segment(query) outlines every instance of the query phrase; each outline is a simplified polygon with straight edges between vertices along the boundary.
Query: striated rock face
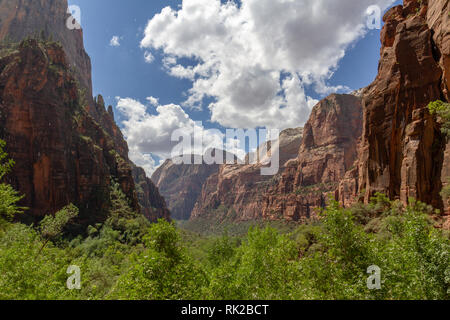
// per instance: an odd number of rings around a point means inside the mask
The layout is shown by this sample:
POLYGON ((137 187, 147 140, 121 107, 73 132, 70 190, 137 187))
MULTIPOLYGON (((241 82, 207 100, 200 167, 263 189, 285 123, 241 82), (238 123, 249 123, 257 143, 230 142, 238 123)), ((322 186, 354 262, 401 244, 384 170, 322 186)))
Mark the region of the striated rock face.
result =
MULTIPOLYGON (((76 81, 70 71, 64 50, 59 44, 39 42, 35 40, 27 40, 20 44, 1 48, 0 55, 0 137, 7 142, 7 151, 16 163, 7 181, 26 196, 22 204, 30 208, 26 216, 28 221, 37 221, 44 215, 53 213, 70 203, 77 205, 80 210, 79 224, 83 226, 104 220, 109 201, 109 192, 111 180, 116 180, 129 199, 132 207, 138 211, 140 207, 132 174, 132 166, 127 157, 128 149, 112 118, 102 104, 100 97, 96 101, 96 106, 103 109, 102 119, 111 126, 102 126, 84 109, 76 81)), ((150 202, 154 210, 148 212, 148 218, 167 217, 168 213, 164 203, 155 189, 146 189, 147 193, 157 195, 150 202)))
POLYGON ((101 220, 108 203, 109 186, 111 179, 118 181, 134 208, 141 211, 152 221, 170 216, 164 201, 152 182, 128 158, 128 146, 115 122, 112 107, 105 108, 103 96, 92 98, 91 62, 84 49, 82 30, 67 28, 66 24, 69 18, 67 0, 9 0, 0 2, 0 39, 2 43, 2 54, 0 96, 0 133, 7 141, 10 154, 16 162, 14 173, 10 178, 14 185, 26 195, 25 204, 31 208, 29 216, 36 219, 54 211, 71 202, 77 204, 82 212, 81 223, 101 220), (46 41, 27 40, 17 47, 17 43, 25 38, 42 39, 46 41))
POLYGON ((7 143, 7 151, 16 163, 9 182, 26 196, 24 203, 29 209, 29 216, 38 218, 56 211, 71 202, 77 204, 82 212, 81 219, 89 222, 101 220, 106 207, 111 177, 117 178, 123 190, 131 200, 134 208, 138 207, 131 170, 127 163, 114 149, 114 142, 94 120, 80 106, 79 90, 73 77, 70 73, 64 50, 58 44, 45 44, 32 40, 26 40, 16 48, 1 50, 7 54, 0 59, 0 88, 1 136, 7 143), (88 215, 89 211, 97 214, 88 215))
POLYGON ((152 176, 152 180, 160 190, 161 195, 165 198, 167 205, 171 212, 171 216, 175 219, 182 220, 188 220, 196 202, 202 190, 202 186, 209 177, 219 171, 219 165, 216 164, 210 165, 204 163, 202 157, 198 156, 199 160, 196 162, 201 164, 176 164, 171 160, 166 160, 164 164, 158 168, 152 176))
POLYGON ((260 175, 260 165, 229 165, 221 166, 219 173, 211 176, 204 185, 202 193, 192 213, 193 218, 207 218, 243 220, 261 219, 268 220, 283 220, 297 221, 314 216, 314 208, 325 206, 328 194, 336 192, 340 181, 354 164, 357 154, 357 146, 362 130, 362 107, 360 98, 355 95, 341 95, 335 94, 328 97, 315 106, 309 119, 304 128, 285 130, 280 137, 280 172, 275 176, 269 177, 260 175))
POLYGON ((71 30, 65 25, 70 16, 67 12, 68 8, 67 0, 2 0, 0 3, 0 41, 19 42, 29 36, 37 37, 42 37, 60 42, 63 46, 67 55, 69 68, 73 70, 77 79, 82 87, 86 89, 87 98, 92 105, 92 96, 91 61, 84 49, 83 38, 83 33, 81 29, 75 29, 71 30))
POLYGON ((300 145, 302 140, 303 132, 302 128, 284 130, 280 135, 279 145, 280 153, 280 173, 276 176, 265 176, 261 175, 261 164, 233 165, 224 165, 220 166, 219 172, 210 176, 203 186, 201 194, 193 210, 191 219, 205 218, 212 219, 250 220, 263 218, 263 209, 266 204, 265 193, 277 184, 278 179, 286 169, 286 163, 297 156, 300 145))
POLYGON ((152 222, 157 222, 158 219, 162 219, 171 220, 171 212, 167 209, 165 200, 160 194, 159 190, 151 180, 147 177, 145 172, 142 168, 132 165, 132 172, 136 187, 136 190, 142 213, 152 222))
POLYGON ((406 203, 409 197, 414 197, 437 208, 442 208, 443 204, 439 193, 442 187, 442 179, 448 175, 449 160, 448 151, 444 155, 445 141, 435 120, 428 112, 427 105, 431 102, 439 99, 448 100, 449 48, 449 5, 447 0, 435 0, 425 1, 405 0, 403 6, 397 6, 388 11, 384 17, 385 25, 381 33, 382 49, 378 75, 374 82, 367 88, 363 96, 364 114, 363 134, 357 164, 358 170, 347 174, 345 181, 340 185, 340 199, 347 203, 352 196, 356 198, 360 195, 366 202, 376 191, 389 195, 391 199, 399 199, 406 203))
POLYGON ((357 142, 360 137, 362 128, 362 107, 360 97, 353 95, 342 95, 334 94, 321 101, 313 108, 310 118, 306 124, 303 133, 303 140, 297 158, 285 164, 283 172, 277 184, 268 190, 264 197, 265 201, 262 212, 264 219, 271 220, 283 219, 296 221, 313 217, 315 208, 325 206, 328 194, 334 194, 340 182, 344 177, 347 171, 351 170, 357 155, 357 142))

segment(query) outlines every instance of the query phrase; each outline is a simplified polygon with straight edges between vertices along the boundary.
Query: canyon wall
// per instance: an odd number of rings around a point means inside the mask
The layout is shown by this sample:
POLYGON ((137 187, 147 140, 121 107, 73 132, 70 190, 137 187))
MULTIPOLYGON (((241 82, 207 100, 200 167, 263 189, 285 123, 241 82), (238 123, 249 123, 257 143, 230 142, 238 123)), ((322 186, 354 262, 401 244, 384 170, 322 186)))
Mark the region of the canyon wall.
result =
POLYGON ((428 112, 428 103, 437 100, 449 101, 450 43, 449 3, 445 0, 433 0, 427 1, 405 0, 403 5, 391 8, 384 16, 385 24, 381 32, 381 48, 378 75, 371 85, 351 95, 332 95, 321 101, 314 109, 302 133, 301 143, 295 156, 288 156, 283 159, 281 171, 270 179, 259 174, 260 166, 224 165, 204 183, 201 194, 192 212, 192 219, 207 218, 236 220, 236 221, 257 219, 274 220, 303 220, 314 216, 316 208, 325 206, 328 195, 334 195, 345 207, 357 202, 368 202, 375 193, 380 192, 406 203, 411 196, 449 213, 449 204, 443 201, 440 195, 441 188, 450 183, 450 146, 441 132, 438 120, 428 112))
POLYGON ((261 165, 227 165, 221 166, 219 173, 211 176, 204 185, 202 193, 192 213, 192 218, 229 219, 238 221, 259 219, 270 220, 286 220, 297 221, 310 218, 314 215, 314 208, 325 206, 327 195, 334 194, 340 181, 353 165, 357 155, 357 142, 361 135, 362 127, 362 107, 360 98, 354 95, 343 95, 333 94, 319 102, 313 109, 309 120, 303 129, 289 129, 282 132, 280 136, 280 170, 276 176, 262 176, 260 172, 261 165))
POLYGON ((302 140, 303 132, 303 128, 289 129, 281 132, 279 142, 280 164, 280 170, 278 174, 274 176, 267 176, 261 175, 262 164, 247 164, 243 165, 239 164, 229 165, 222 165, 217 173, 213 174, 205 183, 199 198, 192 212, 191 219, 217 219, 221 220, 225 219, 238 221, 262 219, 262 213, 266 202, 265 197, 265 193, 273 187, 286 169, 286 164, 291 160, 296 157, 302 140))
POLYGON ((265 201, 262 211, 263 218, 267 220, 276 220, 281 219, 298 221, 310 218, 315 215, 315 208, 320 208, 325 206, 327 199, 330 194, 334 195, 339 183, 349 169, 351 170, 357 155, 357 146, 362 130, 362 107, 360 98, 355 95, 345 95, 333 94, 319 102, 313 109, 310 117, 304 128, 303 139, 296 159, 287 163, 278 184, 273 187, 264 195, 265 201))
POLYGON ((84 89, 86 89, 86 97, 92 105, 92 92, 91 61, 84 48, 82 29, 71 29, 67 28, 67 22, 70 16, 67 12, 68 10, 68 4, 67 0, 0 0, 0 41, 19 42, 28 37, 41 37, 60 42, 66 52, 69 68, 73 70, 76 78, 84 89))
POLYGON ((215 164, 211 165, 205 164, 202 158, 199 155, 198 164, 175 164, 173 160, 166 160, 163 165, 158 168, 152 176, 152 180, 156 185, 160 191, 161 195, 165 198, 167 205, 171 212, 171 216, 175 219, 182 220, 188 220, 190 216, 198 197, 201 193, 202 187, 209 177, 219 171, 219 165, 215 164))
POLYGON ((449 31, 448 1, 442 0, 418 1, 405 1, 404 5, 391 8, 384 16, 385 24, 381 33, 382 48, 378 74, 375 80, 365 91, 363 96, 364 114, 363 134, 356 165, 359 170, 348 173, 340 188, 340 198, 344 203, 353 197, 367 202, 374 193, 379 192, 387 194, 391 199, 398 199, 405 203, 412 197, 441 209, 445 207, 439 193, 449 174, 449 157, 445 139, 435 118, 429 114, 427 106, 430 102, 440 99, 448 102, 449 50, 450 46, 449 31))
POLYGON ((7 150, 16 163, 9 180, 21 193, 25 194, 24 205, 30 208, 26 216, 30 221, 39 220, 43 215, 53 213, 71 201, 81 209, 80 225, 103 220, 107 208, 110 183, 113 179, 118 182, 135 210, 140 211, 153 222, 160 218, 169 218, 170 214, 156 187, 140 168, 135 167, 128 157, 128 146, 114 119, 112 107, 106 107, 102 96, 92 98, 91 69, 90 59, 84 50, 82 29, 67 29, 66 22, 70 16, 67 12, 67 0, 44 0, 40 1, 18 0, 2 0, 0 4, 0 48, 1 52, 0 83, 0 138, 7 140, 7 150))

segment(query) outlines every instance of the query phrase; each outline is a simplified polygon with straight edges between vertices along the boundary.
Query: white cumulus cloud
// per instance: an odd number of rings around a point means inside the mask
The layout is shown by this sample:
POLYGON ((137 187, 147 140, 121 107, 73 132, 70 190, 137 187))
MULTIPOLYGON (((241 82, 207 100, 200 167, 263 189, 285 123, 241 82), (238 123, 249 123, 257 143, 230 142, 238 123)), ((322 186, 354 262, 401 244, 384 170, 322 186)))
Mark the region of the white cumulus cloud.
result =
POLYGON ((152 53, 148 51, 147 50, 144 54, 144 56, 145 62, 151 64, 154 60, 155 59, 152 53))
MULTIPOLYGON (((156 170, 157 166, 152 156, 153 155, 164 160, 172 157, 172 152, 175 146, 180 144, 180 140, 172 141, 172 136, 174 132, 179 132, 185 136, 189 136, 190 145, 191 149, 184 149, 182 154, 196 154, 201 155, 211 148, 224 149, 230 144, 223 141, 226 139, 224 134, 217 130, 209 129, 205 129, 201 123, 193 121, 179 105, 172 104, 166 105, 159 105, 158 100, 152 96, 146 99, 157 109, 155 114, 149 113, 146 106, 139 101, 129 98, 123 98, 117 97, 117 109, 122 113, 125 118, 123 122, 123 131, 128 143, 130 151, 129 155, 131 160, 138 165, 144 168, 149 176, 156 170), (194 145, 194 141, 199 142, 194 145)), ((238 150, 239 155, 243 155, 243 150, 238 150)))
POLYGON ((120 42, 121 38, 118 36, 113 36, 111 40, 110 41, 110 46, 115 47, 119 47, 121 45, 120 42))
POLYGON ((318 94, 325 94, 338 90, 349 90, 344 86, 329 87, 327 81, 345 54, 346 49, 366 32, 365 17, 367 8, 372 5, 378 5, 383 9, 392 4, 392 0, 253 0, 229 1, 224 3, 219 0, 183 0, 179 9, 165 8, 149 20, 141 46, 146 49, 159 49, 164 53, 163 63, 169 74, 181 78, 189 79, 193 82, 185 105, 200 109, 205 98, 212 98, 213 102, 208 106, 212 120, 226 127, 246 128, 264 126, 282 129, 301 126, 307 120, 312 106, 317 102, 305 94, 305 86, 310 85, 318 94), (193 65, 187 66, 179 62, 183 57, 194 61, 193 65))

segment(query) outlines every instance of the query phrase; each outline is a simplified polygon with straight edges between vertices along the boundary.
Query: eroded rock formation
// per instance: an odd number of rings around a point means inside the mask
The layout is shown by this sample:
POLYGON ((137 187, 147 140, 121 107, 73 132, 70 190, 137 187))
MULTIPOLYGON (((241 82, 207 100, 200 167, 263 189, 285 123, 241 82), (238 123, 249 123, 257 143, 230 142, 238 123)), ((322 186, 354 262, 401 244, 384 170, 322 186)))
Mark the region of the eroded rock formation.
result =
POLYGON ((315 214, 314 209, 325 206, 329 193, 334 194, 339 183, 347 171, 351 170, 357 155, 357 142, 360 137, 362 128, 362 107, 360 98, 354 95, 343 95, 333 94, 320 102, 313 109, 310 117, 304 128, 303 139, 297 158, 286 164, 285 169, 278 184, 265 195, 266 202, 263 211, 263 218, 271 220, 283 219, 296 221, 302 219, 309 218, 315 214))
POLYGON ((84 48, 82 29, 67 28, 67 22, 70 16, 67 12, 68 10, 68 0, 4 0, 0 2, 0 41, 15 42, 19 42, 28 37, 38 38, 39 37, 60 42, 65 50, 69 67, 74 73, 81 86, 86 89, 86 95, 91 103, 92 99, 91 61, 84 48))
POLYGON ((106 107, 102 96, 92 98, 91 61, 84 49, 82 29, 67 28, 67 22, 69 18, 67 0, 30 1, 26 0, 0 1, 0 39, 1 43, 0 82, 0 137, 7 141, 9 155, 17 162, 8 180, 25 196, 24 204, 30 208, 27 215, 30 221, 39 220, 43 215, 52 213, 72 202, 81 209, 80 225, 101 221, 106 213, 111 180, 118 181, 133 208, 142 211, 150 220, 155 221, 159 218, 169 218, 170 213, 157 189, 140 168, 136 168, 128 158, 128 146, 114 119, 112 107, 106 107))
POLYGON ((360 98, 354 95, 331 95, 315 106, 309 120, 303 129, 290 129, 283 132, 280 137, 280 172, 274 176, 262 176, 260 172, 261 165, 226 165, 221 167, 219 173, 210 177, 203 187, 202 194, 198 201, 192 214, 193 218, 208 218, 242 220, 262 219, 269 220, 278 220, 282 219, 297 221, 309 218, 314 214, 314 208, 325 206, 327 194, 335 192, 339 182, 353 165, 357 155, 357 141, 361 135, 362 119, 362 108, 360 98))
POLYGON ((280 170, 277 176, 267 176, 261 175, 262 161, 257 164, 248 164, 222 165, 217 173, 212 175, 203 186, 203 189, 192 213, 192 219, 205 218, 212 219, 250 220, 263 218, 263 211, 266 204, 265 193, 278 183, 278 180, 286 169, 286 163, 297 156, 303 134, 302 128, 284 130, 280 135, 279 145, 280 161, 280 170))
POLYGON ((366 90, 363 96, 364 114, 363 134, 357 163, 358 171, 351 172, 341 184, 341 201, 359 196, 367 202, 375 192, 385 193, 392 199, 401 199, 405 204, 410 196, 441 209, 443 204, 440 194, 443 179, 448 176, 449 158, 445 146, 445 140, 434 117, 429 114, 427 107, 430 102, 440 99, 448 101, 449 47, 450 49, 449 30, 448 1, 442 0, 419 1, 405 0, 404 5, 391 8, 384 16, 385 24, 381 33, 382 48, 378 75, 375 80, 366 90))
MULTIPOLYGON (((53 213, 69 203, 75 203, 81 211, 80 224, 89 224, 100 221, 104 218, 109 201, 109 192, 111 181, 117 181, 129 199, 132 207, 136 210, 140 209, 132 172, 133 166, 128 158, 128 147, 110 114, 105 110, 101 97, 96 99, 95 106, 102 111, 102 126, 84 108, 77 83, 69 68, 63 48, 58 43, 45 43, 30 39, 19 44, 2 48, 0 62, 0 135, 7 143, 7 151, 16 163, 9 178, 11 184, 26 196, 23 204, 29 208, 28 217, 32 220, 39 219, 44 215, 53 213)), ((143 203, 148 205, 144 211, 151 221, 161 217, 169 217, 163 200, 151 182, 139 177, 145 184, 140 186, 147 194, 141 198, 143 203)))
POLYGON ((165 198, 167 205, 171 212, 171 216, 175 219, 182 220, 188 220, 196 202, 202 190, 203 185, 211 175, 217 173, 219 169, 219 165, 215 164, 209 165, 203 162, 202 157, 198 156, 197 164, 193 161, 189 164, 175 164, 173 160, 166 160, 163 165, 158 168, 152 176, 152 180, 160 190, 161 195, 165 198))

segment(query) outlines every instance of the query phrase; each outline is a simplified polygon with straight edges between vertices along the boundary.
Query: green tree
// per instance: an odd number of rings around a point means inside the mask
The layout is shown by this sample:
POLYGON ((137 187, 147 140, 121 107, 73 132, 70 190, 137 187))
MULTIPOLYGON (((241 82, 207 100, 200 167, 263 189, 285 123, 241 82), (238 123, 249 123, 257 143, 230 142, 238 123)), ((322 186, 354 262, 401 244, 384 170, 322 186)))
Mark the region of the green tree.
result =
POLYGON ((226 231, 222 236, 214 241, 208 251, 208 260, 211 266, 219 266, 228 261, 231 260, 235 253, 236 246, 226 231))
MULTIPOLYGON (((23 197, 9 185, 2 183, 0 185, 0 219, 8 220, 12 220, 16 214, 21 214, 27 208, 18 207, 17 204, 23 197)), ((8 154, 4 150, 6 144, 4 140, 0 140, 0 181, 10 172, 15 162, 11 159, 8 159, 8 154)))
POLYGON ((133 210, 130 205, 128 199, 121 189, 118 183, 114 182, 113 181, 110 192, 110 205, 109 216, 105 224, 105 226, 119 232, 119 240, 123 243, 132 244, 130 245, 142 243, 144 235, 145 235, 150 225, 149 221, 140 213, 133 210))
MULTIPOLYGON (((433 115, 437 115, 438 121, 441 125, 441 132, 445 135, 447 140, 449 139, 450 135, 450 104, 439 100, 432 102, 428 105, 429 112, 433 115)), ((450 198, 450 182, 449 185, 443 188, 441 195, 445 201, 449 202, 450 198)), ((446 177, 446 179, 450 180, 450 177, 446 177)))
MULTIPOLYGON (((450 277, 450 241, 440 231, 434 228, 429 215, 433 211, 431 207, 411 199, 408 206, 400 208, 397 202, 383 201, 384 209, 379 218, 380 230, 383 234, 364 232, 365 226, 355 222, 352 211, 339 207, 338 203, 333 203, 325 210, 323 221, 325 231, 320 240, 323 245, 323 250, 314 252, 300 261, 302 277, 302 287, 311 288, 306 291, 308 298, 323 299, 449 299, 450 277), (366 285, 367 276, 366 271, 371 264, 380 267, 382 271, 382 290, 369 290, 366 285)), ((365 210, 373 210, 375 204, 370 204, 365 210)), ((378 200, 382 200, 382 196, 377 196, 378 200)))
POLYGON ((295 242, 291 240, 285 235, 280 235, 275 229, 267 227, 266 229, 250 228, 246 241, 238 248, 234 257, 227 262, 220 265, 212 272, 210 284, 208 291, 208 297, 212 299, 293 299, 292 295, 293 289, 296 285, 298 277, 297 260, 298 262, 298 253, 295 242))
POLYGON ((0 300, 42 300, 65 299, 68 292, 66 285, 67 276, 66 272, 67 268, 70 264, 69 256, 65 251, 55 247, 50 243, 45 253, 39 259, 35 259, 36 253, 42 245, 42 239, 38 232, 30 227, 18 223, 10 225, 0 238, 0 300))
POLYGON ((428 108, 430 112, 430 114, 435 115, 438 117, 438 122, 440 122, 442 126, 442 131, 448 138, 450 135, 450 104, 439 100, 436 101, 432 102, 428 105, 428 108))
POLYGON ((152 225, 144 240, 146 247, 145 251, 135 255, 132 265, 118 280, 109 298, 115 299, 158 300, 201 299, 201 289, 204 287, 207 280, 202 268, 198 267, 188 255, 180 244, 180 236, 173 224, 161 219, 157 224, 152 225))
POLYGON ((0 180, 2 180, 6 174, 8 174, 12 168, 14 164, 14 162, 12 159, 8 159, 8 154, 3 150, 6 146, 6 142, 2 140, 0 140, 0 180))
POLYGON ((78 216, 79 212, 78 208, 72 204, 71 204, 58 211, 54 216, 50 215, 46 215, 40 224, 41 235, 45 240, 40 250, 38 255, 40 254, 46 245, 50 240, 54 239, 58 236, 62 235, 64 229, 74 218, 78 216))

